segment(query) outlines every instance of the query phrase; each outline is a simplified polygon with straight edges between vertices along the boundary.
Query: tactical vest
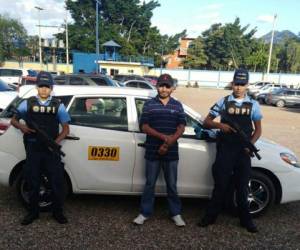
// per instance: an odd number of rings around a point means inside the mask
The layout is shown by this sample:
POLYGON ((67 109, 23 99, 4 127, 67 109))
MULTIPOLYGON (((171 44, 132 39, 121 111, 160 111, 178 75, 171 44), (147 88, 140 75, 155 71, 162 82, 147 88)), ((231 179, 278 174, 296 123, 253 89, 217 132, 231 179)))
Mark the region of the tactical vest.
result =
MULTIPOLYGON (((60 104, 60 100, 52 97, 52 98, 49 104, 47 105, 40 104, 37 98, 35 97, 30 97, 27 102, 27 117, 26 122, 29 128, 32 128, 30 124, 30 121, 34 121, 40 129, 44 131, 47 135, 53 139, 56 139, 59 133, 59 121, 57 116, 58 110, 60 104)), ((30 133, 32 134, 26 134, 24 139, 34 138, 36 139, 37 138, 35 133, 30 133)))
MULTIPOLYGON (((250 102, 243 102, 241 106, 237 106, 235 101, 228 101, 229 96, 226 96, 224 99, 225 112, 229 118, 239 125, 239 126, 245 133, 250 139, 253 131, 251 116, 253 104, 250 102)), ((237 143, 239 142, 239 138, 232 133, 223 133, 221 130, 220 135, 220 139, 223 141, 230 143, 237 143)), ((221 122, 227 124, 226 120, 221 116, 221 122)))

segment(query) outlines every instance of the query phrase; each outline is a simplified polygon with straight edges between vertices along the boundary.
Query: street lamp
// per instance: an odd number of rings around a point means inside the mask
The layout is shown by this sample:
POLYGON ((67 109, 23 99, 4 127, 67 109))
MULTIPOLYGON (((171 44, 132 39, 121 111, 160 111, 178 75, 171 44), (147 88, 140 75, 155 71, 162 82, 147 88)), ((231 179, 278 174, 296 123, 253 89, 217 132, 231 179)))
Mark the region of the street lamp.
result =
POLYGON ((69 49, 68 34, 68 29, 67 16, 68 12, 67 11, 67 7, 66 10, 66 14, 65 25, 66 41, 66 59, 67 69, 67 73, 69 73, 69 49))
POLYGON ((271 39, 269 53, 268 61, 267 70, 267 80, 269 80, 269 74, 271 61, 272 51, 273 43, 274 35, 275 21, 277 17, 277 13, 276 15, 275 13, 273 21, 273 25, 271 39))
POLYGON ((39 34, 39 54, 40 68, 42 71, 42 53, 41 38, 41 32, 40 17, 40 11, 45 9, 42 8, 37 6, 33 7, 36 8, 38 11, 38 18, 39 34))
POLYGON ((99 5, 101 5, 101 1, 97 0, 95 0, 96 2, 96 52, 97 58, 96 65, 97 63, 96 72, 99 73, 98 61, 99 59, 99 5))

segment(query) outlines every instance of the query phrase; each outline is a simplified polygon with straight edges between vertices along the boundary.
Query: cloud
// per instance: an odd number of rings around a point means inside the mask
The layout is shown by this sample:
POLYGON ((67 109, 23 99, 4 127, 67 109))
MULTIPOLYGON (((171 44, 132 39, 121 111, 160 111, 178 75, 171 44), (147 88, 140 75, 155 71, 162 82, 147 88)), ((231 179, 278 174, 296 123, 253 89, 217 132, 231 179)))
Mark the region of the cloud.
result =
POLYGON ((274 19, 274 16, 272 15, 261 15, 256 18, 256 19, 258 22, 265 23, 272 23, 274 19))
MULTIPOLYGON (((35 25, 38 25, 39 16, 38 11, 34 6, 38 6, 44 9, 40 11, 40 19, 41 25, 62 26, 66 17, 66 13, 64 1, 60 0, 22 0, 14 1, 0 0, 0 5, 1 7, 0 14, 8 14, 12 18, 19 20, 24 26, 28 32, 29 35, 34 35, 38 34, 38 27, 35 25)), ((41 33, 43 38, 51 37, 53 33, 58 33, 58 28, 50 28, 41 27, 41 33)), ((68 21, 72 20, 70 14, 68 14, 68 21)))

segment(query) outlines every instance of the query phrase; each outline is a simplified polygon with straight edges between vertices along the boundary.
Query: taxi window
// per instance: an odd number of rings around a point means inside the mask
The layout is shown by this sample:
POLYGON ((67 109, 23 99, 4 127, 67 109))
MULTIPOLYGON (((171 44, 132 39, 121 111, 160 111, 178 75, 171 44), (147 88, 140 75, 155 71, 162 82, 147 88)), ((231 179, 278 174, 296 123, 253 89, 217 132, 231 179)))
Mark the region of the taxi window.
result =
POLYGON ((124 97, 117 98, 113 97, 87 97, 83 98, 82 97, 78 98, 75 98, 69 110, 69 113, 71 117, 71 121, 70 124, 91 127, 109 129, 128 131, 128 124, 127 111, 126 98, 124 97))
MULTIPOLYGON (((186 113, 185 112, 186 118, 186 124, 185 131, 182 137, 185 138, 191 138, 195 139, 206 140, 209 136, 210 131, 203 128, 202 124, 190 115, 186 113)), ((135 103, 137 112, 138 120, 139 122, 143 109, 143 107, 145 103, 148 99, 141 99, 137 98, 136 100, 135 98, 135 103)))
POLYGON ((141 116, 144 104, 147 100, 148 99, 136 99, 135 101, 138 119, 138 121, 140 120, 140 116, 141 116))

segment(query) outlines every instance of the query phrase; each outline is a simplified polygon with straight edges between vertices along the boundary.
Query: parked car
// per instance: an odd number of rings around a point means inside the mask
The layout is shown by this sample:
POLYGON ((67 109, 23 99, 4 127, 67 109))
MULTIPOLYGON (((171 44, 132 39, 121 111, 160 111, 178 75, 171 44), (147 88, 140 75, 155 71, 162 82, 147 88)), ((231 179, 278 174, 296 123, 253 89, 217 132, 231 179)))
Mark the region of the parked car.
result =
POLYGON ((144 75, 143 77, 153 85, 156 86, 157 80, 158 80, 158 76, 148 75, 144 75))
POLYGON ((115 75, 113 76, 113 80, 114 80, 118 82, 121 82, 122 83, 129 80, 141 80, 145 81, 146 79, 143 77, 138 75, 130 74, 132 75, 122 74, 117 74, 119 75, 115 75))
POLYGON ((268 103, 275 105, 278 107, 291 106, 300 106, 300 90, 288 89, 283 89, 279 91, 274 93, 269 94, 267 98, 268 98, 268 103))
POLYGON ((33 70, 28 69, 24 69, 6 68, 0 68, 0 79, 4 81, 4 82, 8 84, 12 84, 16 86, 18 86, 21 82, 23 76, 28 76, 35 77, 37 76, 37 72, 33 70))
POLYGON ((124 83, 120 82, 118 84, 122 87, 130 87, 146 89, 152 90, 156 90, 156 87, 151 84, 150 82, 141 80, 130 80, 126 81, 124 83))
POLYGON ((275 94, 276 93, 282 90, 281 88, 274 90, 268 93, 265 93, 257 95, 256 100, 261 104, 270 104, 269 101, 269 95, 275 94))
POLYGON ((252 97, 259 101, 261 103, 265 103, 267 94, 281 89, 286 89, 288 88, 287 85, 279 84, 268 84, 263 87, 262 87, 252 94, 252 97))
MULTIPOLYGON (((6 108, 17 95, 17 92, 14 90, 16 90, 14 86, 9 86, 1 80, 0 81, 0 113, 6 108)), ((1 131, 1 126, 0 129, 1 131)))
MULTIPOLYGON (((144 103, 150 98, 156 96, 155 92, 141 89, 85 86, 62 86, 54 85, 55 95, 63 101, 71 117, 70 128, 70 134, 62 143, 62 149, 66 155, 63 159, 65 166, 65 192, 79 193, 137 195, 142 193, 145 181, 144 172, 144 144, 146 135, 140 131, 139 120, 144 103)), ((262 160, 252 159, 253 170, 249 185, 249 207, 252 214, 257 215, 263 213, 273 204, 290 202, 300 200, 300 165, 294 153, 287 148, 264 139, 260 139, 255 145, 260 149, 262 160)), ((178 192, 180 196, 206 198, 210 196, 213 186, 211 167, 214 161, 216 152, 215 137, 217 131, 204 129, 200 115, 187 106, 183 105, 186 115, 187 123, 185 131, 179 142, 178 192)), ((20 94, 0 116, 0 184, 8 186, 16 185, 21 200, 28 205, 28 188, 22 174, 25 161, 25 154, 21 132, 9 124, 13 107, 17 106, 22 100, 38 94, 35 87, 27 85, 20 88, 20 94)), ((47 184, 48 180, 46 174, 42 180, 40 207, 44 210, 51 205, 49 198, 51 194, 47 184)), ((165 195, 165 185, 163 178, 159 178, 156 187, 157 194, 165 195)), ((227 197, 229 202, 234 204, 234 192, 227 197)))
POLYGON ((257 83, 253 83, 249 84, 248 89, 248 95, 250 95, 250 96, 254 94, 256 91, 257 93, 257 90, 263 87, 268 84, 273 84, 270 82, 255 82, 257 83))
POLYGON ((117 86, 117 84, 110 78, 108 76, 96 74, 68 74, 64 75, 61 75, 54 78, 55 84, 60 85, 88 85, 107 86, 117 86))

